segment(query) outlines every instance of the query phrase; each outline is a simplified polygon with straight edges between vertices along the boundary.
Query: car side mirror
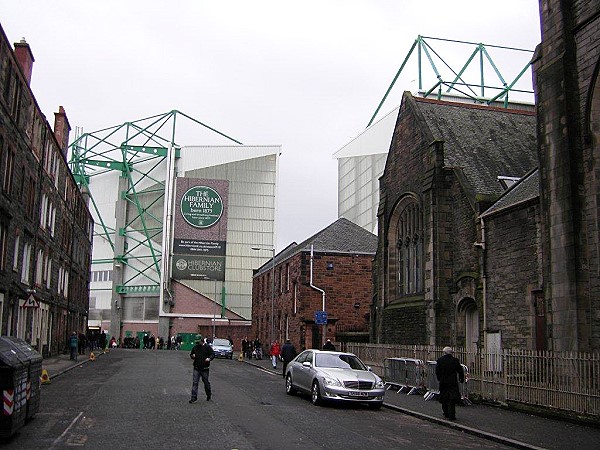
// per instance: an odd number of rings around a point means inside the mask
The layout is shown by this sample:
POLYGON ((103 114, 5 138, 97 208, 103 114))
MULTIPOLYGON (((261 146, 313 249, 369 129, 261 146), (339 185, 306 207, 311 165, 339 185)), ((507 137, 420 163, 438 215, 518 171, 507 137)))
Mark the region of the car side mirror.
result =
POLYGON ((305 367, 310 367, 313 365, 310 362, 306 361, 301 364, 305 367))
POLYGON ((367 371, 368 371, 372 372, 372 368, 369 366, 367 366, 367 371))

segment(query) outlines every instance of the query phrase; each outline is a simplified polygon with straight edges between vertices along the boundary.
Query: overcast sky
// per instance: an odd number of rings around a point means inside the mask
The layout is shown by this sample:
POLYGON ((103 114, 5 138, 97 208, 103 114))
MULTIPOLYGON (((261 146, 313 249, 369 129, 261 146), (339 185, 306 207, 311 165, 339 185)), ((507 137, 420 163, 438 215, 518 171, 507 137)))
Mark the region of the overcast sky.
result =
MULTIPOLYGON (((31 87, 43 112, 53 124, 53 114, 61 104, 66 110, 72 128, 79 127, 88 132, 174 110, 183 112, 246 144, 281 144, 277 231, 277 251, 294 241, 299 242, 337 220, 337 163, 331 155, 364 129, 418 35, 533 50, 540 41, 538 0, 453 0, 302 0, 122 1, 1 0, 0 20, 11 44, 26 38, 35 58, 31 87)), ((417 91, 415 64, 412 71, 405 70, 382 110, 383 114, 399 104, 403 90, 417 91)), ((521 70, 531 54, 497 55, 501 71, 510 82, 521 70)), ((473 48, 447 45, 442 56, 461 68, 473 48)), ((202 142, 178 142, 182 145, 226 143, 206 136, 202 142)), ((525 87, 531 88, 531 74, 526 74, 525 87)))

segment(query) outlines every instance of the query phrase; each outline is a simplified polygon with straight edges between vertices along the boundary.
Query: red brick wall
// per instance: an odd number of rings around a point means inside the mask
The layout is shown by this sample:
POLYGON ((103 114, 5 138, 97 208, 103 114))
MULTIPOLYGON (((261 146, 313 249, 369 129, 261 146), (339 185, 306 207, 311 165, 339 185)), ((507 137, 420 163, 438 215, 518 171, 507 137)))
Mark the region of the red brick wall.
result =
MULTIPOLYGON (((373 255, 353 255, 323 254, 315 251, 313 263, 313 285, 325 291, 326 310, 329 318, 326 334, 328 338, 336 342, 336 328, 369 330, 370 308, 372 289, 371 276, 373 255), (333 269, 327 269, 329 263, 333 269)), ((310 287, 310 253, 306 252, 293 256, 277 265, 275 269, 277 275, 279 267, 289 266, 290 276, 290 290, 285 282, 283 291, 279 288, 278 277, 276 279, 274 306, 274 339, 284 340, 287 334, 297 349, 321 344, 312 340, 314 313, 322 310, 322 294, 310 287), (296 312, 294 312, 294 284, 296 288, 296 312)), ((271 270, 255 277, 253 281, 253 329, 252 336, 258 336, 264 344, 269 343, 271 307, 271 270)))

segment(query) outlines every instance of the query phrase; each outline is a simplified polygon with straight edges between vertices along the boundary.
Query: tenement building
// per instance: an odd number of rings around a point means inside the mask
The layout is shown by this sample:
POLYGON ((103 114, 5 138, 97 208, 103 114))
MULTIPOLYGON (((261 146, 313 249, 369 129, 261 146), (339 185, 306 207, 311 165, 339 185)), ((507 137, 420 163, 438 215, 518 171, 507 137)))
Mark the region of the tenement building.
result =
POLYGON ((422 99, 404 94, 384 172, 380 180, 379 237, 375 275, 372 340, 379 342, 407 344, 451 345, 491 350, 506 348, 587 352, 600 350, 600 256, 599 252, 600 186, 596 163, 600 155, 600 6, 599 2, 540 0, 542 39, 532 61, 536 100, 534 111, 422 99))
POLYGON ((3 30, 0 28, 0 302, 1 334, 23 338, 46 357, 66 350, 68 336, 72 331, 85 332, 89 298, 88 289, 90 265, 92 221, 84 195, 79 191, 67 164, 66 155, 70 128, 64 109, 60 107, 54 118, 54 129, 50 126, 40 109, 30 88, 30 83, 34 59, 29 45, 23 40, 15 45, 13 50, 3 30))

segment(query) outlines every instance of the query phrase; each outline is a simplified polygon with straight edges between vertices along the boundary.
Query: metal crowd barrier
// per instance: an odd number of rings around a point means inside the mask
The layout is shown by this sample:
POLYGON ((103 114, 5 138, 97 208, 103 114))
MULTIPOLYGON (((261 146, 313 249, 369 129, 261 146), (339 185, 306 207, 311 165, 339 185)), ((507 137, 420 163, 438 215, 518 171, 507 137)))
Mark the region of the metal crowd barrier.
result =
POLYGON ((461 395, 461 401, 466 405, 470 405, 473 403, 469 400, 468 395, 468 382, 470 377, 469 370, 467 366, 463 364, 460 365, 462 366, 464 373, 464 383, 459 383, 459 388, 461 395))
POLYGON ((421 393, 425 388, 423 373, 423 364, 422 360, 411 358, 386 358, 384 361, 384 376, 388 390, 393 387, 397 388, 397 393, 408 390, 407 395, 417 393, 421 393))
POLYGON ((439 384, 435 372, 436 365, 436 361, 426 361, 426 392, 424 398, 426 401, 434 398, 439 395, 439 384))
MULTIPOLYGON (((436 361, 427 361, 425 368, 426 388, 426 392, 424 396, 424 400, 430 400, 439 396, 439 383, 437 379, 435 371, 436 365, 436 361)), ((469 370, 467 366, 461 363, 464 373, 464 383, 459 383, 459 389, 461 397, 461 402, 465 405, 471 405, 472 403, 468 397, 468 392, 469 370)))

